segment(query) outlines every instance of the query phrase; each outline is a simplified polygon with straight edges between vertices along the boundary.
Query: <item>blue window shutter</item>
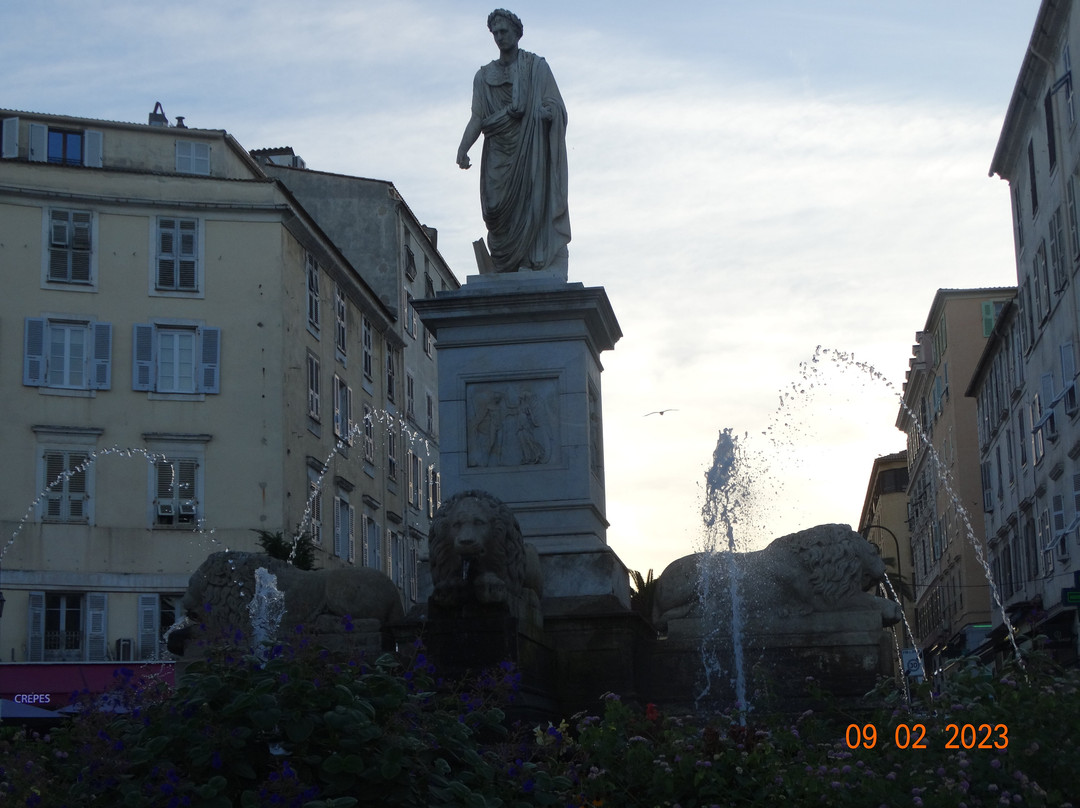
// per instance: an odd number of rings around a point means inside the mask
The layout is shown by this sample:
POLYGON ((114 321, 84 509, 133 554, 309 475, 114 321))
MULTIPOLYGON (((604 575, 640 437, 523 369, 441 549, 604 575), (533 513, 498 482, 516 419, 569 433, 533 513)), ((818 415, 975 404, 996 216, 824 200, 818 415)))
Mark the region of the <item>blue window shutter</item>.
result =
POLYGON ((134 324, 133 329, 133 353, 132 376, 132 389, 138 391, 152 391, 154 387, 154 326, 150 324, 134 324))
POLYGON ((209 394, 215 394, 220 392, 220 353, 221 329, 205 327, 201 329, 201 345, 200 376, 201 392, 209 394))
POLYGON ((45 338, 46 322, 45 318, 26 318, 24 334, 24 367, 23 384, 29 386, 42 386, 46 384, 47 376, 45 338))
POLYGON ((111 343, 112 327, 110 323, 97 322, 92 324, 92 336, 93 340, 92 363, 89 387, 93 389, 108 390, 111 386, 111 343))

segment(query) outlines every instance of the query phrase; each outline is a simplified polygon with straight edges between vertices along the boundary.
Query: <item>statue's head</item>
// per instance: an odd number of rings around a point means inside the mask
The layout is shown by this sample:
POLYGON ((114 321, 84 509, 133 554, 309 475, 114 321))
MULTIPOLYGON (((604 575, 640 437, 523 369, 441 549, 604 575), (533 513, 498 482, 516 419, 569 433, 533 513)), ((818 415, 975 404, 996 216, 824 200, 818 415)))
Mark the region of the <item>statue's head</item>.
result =
POLYGON ((519 39, 523 36, 523 25, 519 17, 515 14, 505 9, 498 8, 489 14, 487 25, 491 32, 496 18, 502 17, 510 24, 519 39))

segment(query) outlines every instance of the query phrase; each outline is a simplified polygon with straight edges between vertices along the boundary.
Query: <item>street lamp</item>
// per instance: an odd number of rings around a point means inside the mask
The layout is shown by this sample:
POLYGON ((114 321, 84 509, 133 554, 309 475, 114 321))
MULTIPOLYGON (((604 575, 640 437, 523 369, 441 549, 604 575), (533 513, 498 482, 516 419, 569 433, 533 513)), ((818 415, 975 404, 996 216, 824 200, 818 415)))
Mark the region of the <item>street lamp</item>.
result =
POLYGON ((900 563, 901 557, 898 538, 892 530, 885 526, 877 523, 865 525, 859 532, 869 541, 868 533, 871 528, 876 528, 883 530, 891 536, 894 542, 896 549, 896 564, 898 577, 902 580, 902 571, 900 563))

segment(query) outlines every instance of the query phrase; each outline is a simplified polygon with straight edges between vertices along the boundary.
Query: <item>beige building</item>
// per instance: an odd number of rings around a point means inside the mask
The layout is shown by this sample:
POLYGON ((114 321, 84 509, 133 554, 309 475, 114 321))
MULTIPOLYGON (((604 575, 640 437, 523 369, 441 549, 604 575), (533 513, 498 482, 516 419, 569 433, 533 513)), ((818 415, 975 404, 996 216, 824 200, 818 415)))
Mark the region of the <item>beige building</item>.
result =
POLYGON ((256 548, 254 529, 312 534, 319 547, 317 564, 378 565, 399 584, 407 607, 417 595, 416 571, 431 511, 438 500, 437 408, 422 399, 435 374, 433 345, 408 324, 407 309, 378 291, 384 274, 410 275, 410 252, 437 290, 457 285, 434 245, 389 183, 383 183, 386 240, 380 266, 354 262, 290 191, 224 131, 170 126, 161 113, 140 125, 0 110, 3 138, 0 165, 0 263, 9 282, 0 304, 0 398, 4 496, 0 509, 0 584, 7 602, 0 624, 0 661, 152 659, 161 655, 160 630, 176 618, 176 603, 192 571, 214 550, 256 548), (410 392, 410 378, 425 380, 410 392))
MULTIPOLYGON (((1050 650, 1065 662, 1078 658, 1076 605, 1062 603, 1062 589, 1077 587, 1080 528, 1080 411, 1076 391, 1077 345, 1080 340, 1080 288, 1076 271, 1080 268, 1080 140, 1070 54, 1080 48, 1080 17, 1075 3, 1043 0, 1006 115, 989 171, 1010 183, 1018 291, 1013 302, 1003 311, 967 392, 978 401, 984 509, 993 567, 1012 624, 1019 634, 1043 634, 1050 650)), ((1011 654, 1001 614, 994 612, 994 650, 1011 654)))
MULTIPOLYGON (((906 453, 902 451, 876 458, 873 463, 859 522, 859 532, 877 547, 886 564, 886 572, 894 592, 885 593, 891 598, 895 595, 899 600, 906 616, 911 620, 914 613, 912 578, 913 565, 910 536, 907 523, 908 515, 907 500, 908 470, 906 453)), ((898 632, 897 643, 902 648, 914 648, 914 641, 902 622, 893 629, 898 632)))
POLYGON ((903 398, 896 424, 907 436, 908 487, 907 492, 915 604, 913 630, 929 676, 944 670, 952 659, 970 652, 983 641, 990 627, 990 595, 987 577, 978 558, 984 539, 975 402, 962 394, 993 328, 996 314, 1016 290, 1010 289, 940 289, 935 295, 923 331, 918 332, 903 390, 903 398))

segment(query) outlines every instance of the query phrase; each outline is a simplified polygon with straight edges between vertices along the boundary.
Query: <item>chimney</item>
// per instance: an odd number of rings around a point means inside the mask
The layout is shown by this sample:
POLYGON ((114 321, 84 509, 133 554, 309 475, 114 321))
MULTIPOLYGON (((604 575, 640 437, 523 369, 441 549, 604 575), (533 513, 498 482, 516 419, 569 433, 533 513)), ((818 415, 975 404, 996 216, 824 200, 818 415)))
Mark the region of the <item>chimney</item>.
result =
POLYGON ((437 242, 438 238, 438 232, 436 228, 431 227, 422 224, 421 227, 432 246, 436 249, 438 248, 437 242))
POLYGON ((148 117, 148 124, 152 126, 161 127, 167 127, 169 124, 168 118, 164 113, 162 105, 160 101, 157 101, 153 110, 148 117))

